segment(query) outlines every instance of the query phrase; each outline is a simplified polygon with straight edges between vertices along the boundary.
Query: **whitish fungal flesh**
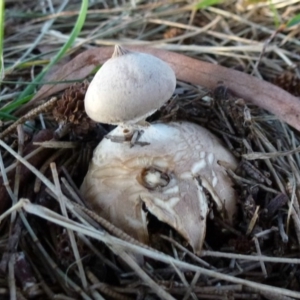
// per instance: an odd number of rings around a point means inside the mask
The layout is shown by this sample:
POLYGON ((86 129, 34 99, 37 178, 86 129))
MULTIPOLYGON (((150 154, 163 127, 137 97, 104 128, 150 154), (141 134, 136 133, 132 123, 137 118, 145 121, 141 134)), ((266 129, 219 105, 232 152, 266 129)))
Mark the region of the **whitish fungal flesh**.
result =
POLYGON ((85 109, 90 118, 97 122, 112 124, 133 124, 144 120, 162 106, 172 95, 175 89, 176 83, 175 73, 169 65, 155 56, 148 54, 130 51, 117 46, 111 59, 105 62, 94 77, 89 86, 85 98, 85 109))
MULTIPOLYGON (((148 144, 142 147, 136 144, 132 149, 125 143, 119 143, 113 142, 109 139, 104 139, 94 151, 94 155, 87 174, 80 191, 96 212, 110 221, 138 240, 147 243, 149 238, 147 227, 147 211, 156 216, 159 220, 168 224, 172 227, 187 240, 196 253, 200 253, 205 236, 208 205, 205 190, 210 194, 220 210, 225 208, 229 220, 231 221, 236 207, 236 196, 231 182, 224 169, 216 162, 220 160, 225 161, 230 168, 236 168, 237 164, 233 156, 223 147, 218 139, 207 130, 195 124, 185 122, 181 123, 154 124, 146 128, 140 140, 148 144)), ((125 134, 124 129, 117 127, 110 136, 121 136, 125 134)))

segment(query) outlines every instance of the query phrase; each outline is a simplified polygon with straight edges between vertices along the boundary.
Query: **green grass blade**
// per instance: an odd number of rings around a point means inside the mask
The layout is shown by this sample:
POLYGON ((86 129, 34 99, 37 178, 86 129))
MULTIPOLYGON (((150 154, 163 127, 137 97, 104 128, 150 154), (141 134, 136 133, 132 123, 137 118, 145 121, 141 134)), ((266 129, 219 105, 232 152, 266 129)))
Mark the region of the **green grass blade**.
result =
POLYGON ((205 9, 203 8, 209 7, 214 5, 219 4, 224 2, 224 0, 203 0, 201 1, 195 5, 195 9, 205 9))
POLYGON ((0 0, 0 80, 1 82, 4 77, 4 68, 3 53, 3 49, 4 31, 4 0, 0 0))
POLYGON ((280 22, 280 17, 277 9, 272 0, 269 0, 269 7, 272 12, 274 16, 274 24, 277 29, 280 25, 281 21, 280 22))
POLYGON ((291 19, 290 19, 286 25, 286 27, 289 27, 287 28, 300 24, 300 14, 299 14, 297 15, 291 19))
POLYGON ((4 112, 0 112, 0 119, 5 120, 11 120, 16 121, 18 118, 4 112))
MULTIPOLYGON (((42 25, 41 32, 35 40, 25 52, 8 70, 12 70, 13 69, 24 61, 24 60, 32 51, 39 43, 42 39, 46 33, 53 24, 56 19, 57 18, 55 18, 48 20, 43 26, 42 25)), ((68 3, 69 0, 65 0, 60 6, 56 12, 57 13, 59 13, 63 11, 68 3)))
POLYGON ((88 0, 82 0, 82 2, 79 14, 75 25, 70 35, 70 37, 60 50, 56 55, 44 69, 34 80, 31 85, 27 86, 27 87, 19 96, 16 101, 18 102, 19 101, 28 96, 33 94, 36 84, 40 82, 44 76, 52 66, 56 64, 64 55, 72 45, 75 40, 79 34, 84 24, 87 12, 88 6, 88 0))
POLYGON ((29 101, 32 97, 34 95, 28 95, 28 96, 20 98, 15 101, 10 103, 0 110, 0 114, 1 112, 9 114, 10 113, 14 110, 18 108, 20 105, 24 104, 29 101))

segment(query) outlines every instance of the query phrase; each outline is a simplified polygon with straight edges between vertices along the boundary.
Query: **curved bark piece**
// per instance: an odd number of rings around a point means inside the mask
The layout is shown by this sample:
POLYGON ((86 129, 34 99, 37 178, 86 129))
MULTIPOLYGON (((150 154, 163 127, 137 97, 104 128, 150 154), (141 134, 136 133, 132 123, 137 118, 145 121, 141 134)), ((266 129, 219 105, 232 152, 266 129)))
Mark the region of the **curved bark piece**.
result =
MULTIPOLYGON (((175 71, 177 79, 199 85, 213 90, 219 82, 223 82, 231 91, 235 95, 244 99, 274 114, 279 118, 300 131, 300 100, 282 89, 272 84, 251 76, 245 73, 223 67, 188 57, 184 55, 159 49, 151 48, 143 46, 129 46, 128 49, 152 54, 169 63, 175 71)), ((113 54, 113 47, 100 47, 88 50, 80 54, 64 66, 58 71, 53 74, 51 80, 69 80, 82 79, 88 75, 97 66, 105 62, 113 54)), ((70 84, 60 84, 58 85, 46 85, 41 88, 31 102, 24 106, 31 106, 35 101, 49 96, 65 88, 70 84)))

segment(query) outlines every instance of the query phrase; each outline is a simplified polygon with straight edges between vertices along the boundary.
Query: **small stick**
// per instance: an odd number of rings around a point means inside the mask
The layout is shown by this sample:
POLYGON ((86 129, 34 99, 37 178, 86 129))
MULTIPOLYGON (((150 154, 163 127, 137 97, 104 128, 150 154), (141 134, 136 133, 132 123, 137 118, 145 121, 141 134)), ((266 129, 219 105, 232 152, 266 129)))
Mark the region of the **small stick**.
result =
POLYGON ((212 257, 222 257, 226 258, 242 260, 255 261, 261 261, 275 263, 297 264, 300 264, 300 259, 296 258, 288 258, 276 257, 260 255, 256 256, 257 255, 248 255, 232 253, 228 253, 215 251, 206 250, 202 250, 200 254, 201 257, 211 256, 212 257))
MULTIPOLYGON (((196 284, 201 274, 199 271, 197 272, 196 272, 192 281, 188 289, 187 289, 184 297, 183 300, 188 300, 191 293, 193 291, 196 284)), ((198 298, 195 295, 196 299, 198 298)), ((194 296, 194 293, 193 294, 194 296)))
POLYGON ((246 235, 250 235, 250 234, 252 231, 255 225, 258 218, 258 212, 260 207, 258 206, 257 206, 253 215, 248 226, 247 230, 246 235))
MULTIPOLYGON (((48 158, 40 168, 39 170, 42 174, 46 174, 45 173, 51 162, 55 161, 65 150, 66 149, 61 149, 59 150, 54 152, 53 155, 48 158)), ((39 177, 36 177, 34 185, 34 192, 37 193, 40 191, 41 183, 41 179, 40 181, 39 177)))
POLYGON ((290 179, 290 183, 292 183, 291 198, 291 200, 289 202, 289 206, 287 218, 287 230, 289 227, 290 219, 292 212, 292 211, 294 208, 294 203, 296 195, 296 185, 295 180, 293 177, 291 181, 290 179))
MULTIPOLYGON (((129 298, 117 292, 112 290, 109 286, 104 283, 100 282, 96 276, 89 270, 86 271, 89 280, 94 284, 89 288, 92 290, 98 289, 104 294, 105 294, 110 297, 117 300, 130 300, 133 298, 129 298)), ((102 298, 103 300, 105 299, 103 298, 102 298)))
MULTIPOLYGON (((21 125, 19 125, 17 126, 18 138, 18 153, 21 157, 23 155, 24 141, 24 133, 23 129, 21 125)), ((14 193, 16 197, 17 199, 18 197, 19 192, 20 178, 21 164, 18 160, 17 162, 16 170, 15 174, 14 189, 14 193)))
POLYGON ((120 250, 118 246, 111 245, 112 250, 127 264, 128 264, 144 282, 146 284, 155 291, 156 294, 158 295, 159 299, 171 300, 175 300, 175 298, 173 297, 168 293, 160 286, 148 275, 144 272, 134 259, 126 252, 124 250, 120 250))
MULTIPOLYGON (((29 159, 37 154, 43 150, 43 149, 44 148, 40 147, 36 149, 31 152, 25 156, 24 155, 24 159, 29 160, 29 159)), ((18 161, 14 163, 13 163, 7 167, 5 168, 5 172, 7 173, 13 170, 18 165, 18 161)), ((2 171, 0 174, 0 177, 2 177, 2 171)), ((7 151, 6 153, 8 153, 7 151)), ((4 158, 4 155, 3 156, 4 158)))
POLYGON ((14 270, 15 256, 13 253, 10 257, 8 264, 8 282, 10 294, 10 300, 15 300, 17 299, 16 294, 16 286, 15 275, 14 270))
MULTIPOLYGON (((12 210, 10 221, 9 235, 9 239, 7 245, 6 251, 3 255, 1 262, 1 266, 0 266, 3 271, 6 270, 7 265, 7 261, 5 260, 8 260, 8 265, 12 264, 12 260, 14 256, 15 255, 11 255, 11 252, 15 252, 18 242, 19 238, 21 234, 20 224, 16 223, 15 225, 17 230, 16 230, 14 234, 12 234, 14 224, 16 217, 16 211, 12 210)), ((18 205, 17 199, 14 194, 9 184, 7 175, 5 171, 1 152, 0 150, 0 169, 3 176, 3 185, 4 185, 7 192, 10 197, 13 204, 12 208, 13 207, 17 205, 18 205)), ((13 268, 13 270, 9 270, 9 281, 13 279, 14 281, 14 266, 9 266, 13 268)), ((11 294, 14 295, 14 293, 11 294)), ((9 284, 10 286, 10 281, 9 284)))
POLYGON ((240 164, 241 166, 245 171, 251 177, 261 183, 266 183, 269 187, 272 183, 272 181, 264 175, 261 171, 248 161, 243 159, 242 160, 240 164))
MULTIPOLYGON (((257 237, 255 237, 253 238, 256 248, 257 252, 259 256, 262 256, 260 247, 259 242, 257 237)), ((269 277, 268 276, 266 268, 263 260, 260 260, 260 264, 261 266, 262 272, 265 278, 269 277)))
POLYGON ((18 125, 22 124, 28 120, 33 118, 40 114, 42 112, 52 107, 58 99, 56 97, 52 97, 50 100, 43 104, 29 111, 28 113, 21 117, 0 134, 0 139, 2 139, 5 137, 15 129, 16 129, 18 125))
MULTIPOLYGON (((77 196, 76 198, 74 194, 74 200, 79 203, 84 203, 84 206, 90 208, 88 204, 83 198, 78 188, 71 177, 69 173, 65 167, 66 166, 62 166, 62 171, 64 174, 66 178, 66 179, 61 180, 64 182, 63 180, 65 180, 68 184, 70 187, 70 192, 72 189, 72 195, 74 192, 77 196)), ((67 188, 66 184, 65 185, 67 188)), ((68 189, 69 191, 69 188, 68 189)))
MULTIPOLYGON (((297 211, 298 215, 300 215, 299 198, 300 200, 300 191, 298 187, 300 184, 300 171, 299 169, 300 165, 298 165, 295 161, 293 157, 289 156, 288 157, 288 161, 292 171, 293 177, 295 178, 296 182, 296 195, 295 208, 297 211)), ((288 194, 292 194, 292 191, 287 188, 287 191, 290 193, 288 194)), ((292 181, 290 180, 290 178, 288 182, 292 181)))
MULTIPOLYGON (((87 281, 82 263, 82 260, 79 253, 76 241, 74 232, 71 230, 67 228, 68 235, 70 240, 74 256, 75 257, 77 266, 79 271, 81 282, 84 288, 87 288, 87 281)), ((55 184, 56 190, 56 194, 58 198, 62 214, 67 218, 68 218, 68 216, 65 204, 62 197, 62 193, 55 162, 50 164, 50 165, 54 182, 55 184)))
POLYGON ((259 232, 253 235, 258 238, 259 238, 263 236, 268 235, 273 232, 276 231, 278 231, 278 228, 276 227, 271 227, 270 229, 266 229, 266 230, 259 232))
MULTIPOLYGON (((172 243, 173 244, 182 251, 186 252, 190 257, 200 264, 208 268, 215 269, 217 269, 211 265, 197 256, 193 253, 187 249, 182 246, 181 244, 165 235, 160 235, 160 237, 172 243)), ((202 252, 201 253, 202 255, 202 252)))
POLYGON ((265 53, 267 47, 275 37, 276 35, 282 31, 283 27, 284 26, 281 26, 271 34, 263 44, 263 46, 258 59, 255 64, 252 72, 251 75, 255 75, 253 74, 258 71, 258 67, 261 62, 262 59, 265 53))
POLYGON ((229 121, 224 111, 219 104, 219 110, 224 121, 228 129, 232 135, 236 135, 236 134, 229 121))
POLYGON ((46 283, 44 279, 38 269, 30 258, 30 256, 27 256, 27 258, 30 264, 33 269, 34 273, 35 273, 38 280, 38 284, 39 284, 42 290, 44 290, 45 293, 49 299, 55 299, 54 296, 54 294, 50 288, 46 283))
MULTIPOLYGON (((178 253, 178 252, 174 244, 175 243, 171 243, 172 253, 173 251, 173 257, 177 259, 180 259, 178 253)), ((173 235, 172 231, 169 232, 170 238, 171 239, 173 240, 173 235)), ((184 251, 183 253, 185 253, 184 251)))
MULTIPOLYGON (((254 132, 257 137, 258 137, 257 140, 258 145, 261 151, 261 152, 265 153, 265 151, 262 145, 262 142, 268 150, 268 151, 277 152, 277 150, 268 139, 264 133, 262 133, 262 131, 260 127, 256 122, 253 127, 254 132)), ((285 166, 286 166, 286 163, 283 157, 282 156, 278 156, 278 160, 285 166)))
MULTIPOLYGON (((20 211, 20 216, 22 220, 24 225, 28 232, 34 244, 40 252, 44 258, 47 263, 47 264, 54 273, 58 279, 59 284, 63 285, 63 283, 64 283, 70 286, 74 291, 80 295, 82 299, 87 300, 92 300, 76 283, 69 278, 65 272, 61 271, 57 265, 52 259, 49 255, 46 250, 42 245, 32 228, 25 217, 23 211, 20 211)), ((24 204, 24 199, 20 199, 20 200, 15 206, 8 210, 14 209, 12 208, 17 207, 22 207, 23 202, 24 204)), ((6 213, 2 215, 2 216, 6 214, 6 213)))
MULTIPOLYGON (((230 291, 242 291, 242 285, 226 285, 222 286, 221 285, 217 286, 207 286, 201 287, 197 286, 194 288, 194 292, 199 293, 208 294, 212 294, 217 295, 217 294, 221 295, 225 292, 230 291)), ((180 290, 183 288, 178 288, 176 289, 180 290)), ((197 273, 198 274, 197 272, 195 275, 195 277, 197 273)))
POLYGON ((294 178, 293 179, 289 179, 289 186, 288 191, 290 194, 291 200, 288 201, 289 208, 288 212, 287 223, 287 231, 289 227, 290 216, 291 217, 292 217, 294 224, 296 234, 298 241, 299 245, 300 243, 300 226, 299 209, 299 205, 297 201, 293 201, 296 197, 295 193, 296 191, 296 184, 294 178))
POLYGON ((276 190, 272 188, 266 186, 262 184, 257 183, 251 180, 246 179, 235 174, 232 170, 228 169, 226 169, 226 171, 234 180, 246 183, 247 184, 260 186, 259 187, 262 189, 266 191, 274 194, 278 194, 279 192, 276 190))
POLYGON ((73 200, 79 204, 79 205, 84 206, 85 206, 85 204, 82 200, 78 195, 76 192, 66 179, 67 178, 62 177, 61 180, 67 190, 70 194, 73 200))
POLYGON ((76 142, 58 141, 52 140, 50 141, 38 142, 34 142, 33 145, 41 146, 41 147, 45 148, 62 149, 70 149, 77 148, 79 144, 76 142))
POLYGON ((230 269, 234 269, 234 267, 236 263, 236 259, 231 259, 229 266, 230 269))
MULTIPOLYGON (((9 233, 9 241, 7 245, 8 249, 8 255, 11 255, 9 262, 10 263, 11 258, 16 256, 15 252, 16 252, 17 245, 19 241, 21 234, 20 226, 19 222, 15 222, 17 216, 16 211, 11 214, 9 233), (14 227, 18 229, 14 234, 13 231, 14 227), (13 253, 15 254, 10 254, 13 253)), ((12 199, 12 203, 15 204, 18 198, 19 190, 21 165, 19 161, 17 161, 17 162, 14 185, 14 190, 13 192, 14 196, 12 199)), ((19 124, 17 128, 18 132, 18 154, 21 155, 23 154, 24 138, 24 133, 20 125, 19 124)))
MULTIPOLYGON (((121 274, 121 270, 107 258, 106 259, 105 255, 100 252, 91 242, 86 236, 80 233, 78 233, 78 237, 90 248, 99 259, 101 262, 105 264, 113 270, 118 273, 121 274)), ((87 277, 89 277, 88 275, 87 273, 87 277)))
POLYGON ((267 153, 263 152, 254 152, 250 153, 242 154, 242 157, 248 160, 256 160, 260 159, 262 160, 274 158, 291 155, 292 154, 298 154, 300 151, 300 147, 298 147, 291 150, 281 151, 271 152, 267 153))
POLYGON ((171 264, 175 270, 178 276, 182 282, 183 284, 186 289, 186 294, 183 299, 183 300, 187 300, 189 297, 190 296, 195 300, 197 300, 196 294, 192 292, 192 288, 188 283, 186 279, 184 274, 183 274, 181 270, 179 270, 172 262, 171 264))
MULTIPOLYGON (((282 182, 281 181, 270 160, 271 159, 266 159, 265 162, 270 171, 270 172, 273 176, 281 193, 285 193, 285 189, 282 182)), ((264 151, 264 149, 261 141, 262 140, 257 138, 256 141, 261 151, 264 151)), ((262 141, 265 143, 265 142, 263 139, 262 141)))
POLYGON ((284 229, 284 227, 282 213, 279 211, 277 218, 278 223, 279 233, 283 242, 284 243, 288 243, 289 238, 284 229))
POLYGON ((264 297, 269 300, 292 300, 294 299, 286 296, 280 295, 274 293, 268 292, 260 292, 260 294, 264 297))

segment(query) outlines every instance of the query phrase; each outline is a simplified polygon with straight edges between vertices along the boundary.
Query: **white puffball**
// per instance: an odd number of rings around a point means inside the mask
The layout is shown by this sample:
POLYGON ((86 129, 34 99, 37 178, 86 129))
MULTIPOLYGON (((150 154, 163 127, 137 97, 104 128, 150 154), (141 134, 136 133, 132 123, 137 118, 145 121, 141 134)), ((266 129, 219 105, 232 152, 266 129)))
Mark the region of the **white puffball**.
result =
POLYGON ((144 120, 162 106, 172 95, 175 89, 176 83, 176 78, 173 70, 168 64, 156 57, 148 54, 130 51, 120 48, 117 49, 122 49, 116 56, 105 62, 95 76, 90 84, 85 97, 85 109, 89 117, 97 122, 112 124, 132 124, 144 120))

